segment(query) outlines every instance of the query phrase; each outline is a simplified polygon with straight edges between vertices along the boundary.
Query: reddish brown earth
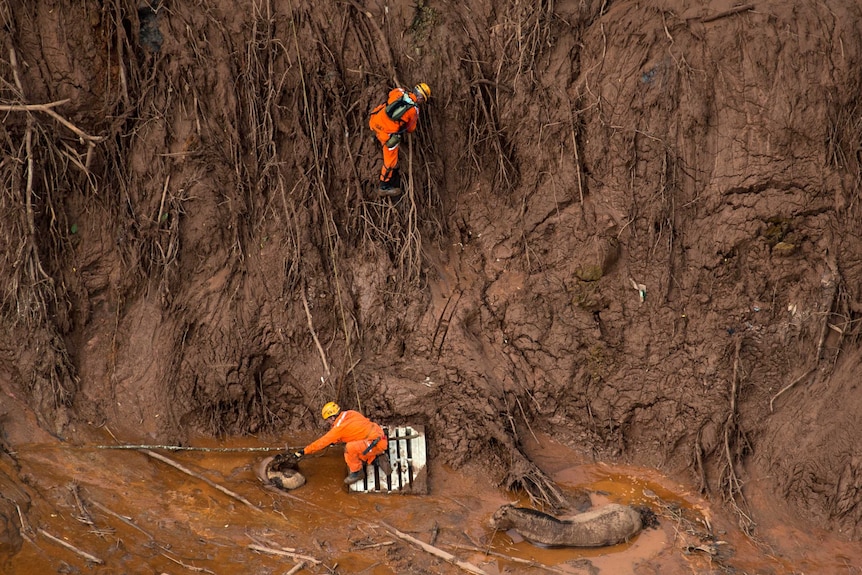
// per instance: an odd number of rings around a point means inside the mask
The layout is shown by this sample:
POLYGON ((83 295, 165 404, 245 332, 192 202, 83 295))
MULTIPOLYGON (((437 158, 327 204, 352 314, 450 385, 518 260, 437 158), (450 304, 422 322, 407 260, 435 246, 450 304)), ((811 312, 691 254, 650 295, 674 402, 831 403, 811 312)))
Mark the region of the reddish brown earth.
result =
MULTIPOLYGON (((55 478, 31 444, 81 445, 113 438, 123 443, 179 443, 207 437, 229 442, 255 437, 290 443, 317 433, 319 406, 332 398, 385 424, 425 424, 432 460, 474 481, 485 480, 535 504, 564 505, 569 498, 558 476, 527 444, 541 433, 596 461, 650 469, 688 485, 764 554, 787 557, 775 573, 798 569, 801 544, 782 542, 768 528, 779 516, 838 557, 862 536, 860 319, 862 315, 862 206, 862 10, 857 2, 635 2, 345 1, 167 2, 9 0, 1 3, 0 286, 3 328, 0 337, 0 565, 14 565, 51 517, 43 502, 75 514, 65 483, 87 484, 87 458, 64 460, 55 478), (367 113, 391 87, 427 81, 434 92, 417 131, 402 148, 404 194, 394 200, 373 195, 380 152, 367 127, 367 113)), ((719 555, 708 567, 717 572, 764 572, 719 555)), ((119 458, 95 458, 120 484, 130 479, 119 458)), ((636 572, 688 572, 678 558, 636 572)), ((469 521, 485 522, 495 494, 470 510, 469 521)), ((409 572, 404 562, 387 555, 384 572, 409 572)), ((848 557, 841 568, 859 574, 859 557, 848 557)))

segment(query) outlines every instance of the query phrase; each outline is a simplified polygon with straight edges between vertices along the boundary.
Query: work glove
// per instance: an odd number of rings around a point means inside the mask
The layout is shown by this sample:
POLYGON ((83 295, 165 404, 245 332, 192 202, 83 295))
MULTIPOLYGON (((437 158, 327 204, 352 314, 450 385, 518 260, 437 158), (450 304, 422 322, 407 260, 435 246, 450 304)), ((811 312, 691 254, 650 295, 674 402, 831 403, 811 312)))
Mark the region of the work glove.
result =
POLYGON ((294 456, 298 459, 302 458, 304 455, 305 454, 304 449, 299 449, 298 451, 294 452, 294 456))

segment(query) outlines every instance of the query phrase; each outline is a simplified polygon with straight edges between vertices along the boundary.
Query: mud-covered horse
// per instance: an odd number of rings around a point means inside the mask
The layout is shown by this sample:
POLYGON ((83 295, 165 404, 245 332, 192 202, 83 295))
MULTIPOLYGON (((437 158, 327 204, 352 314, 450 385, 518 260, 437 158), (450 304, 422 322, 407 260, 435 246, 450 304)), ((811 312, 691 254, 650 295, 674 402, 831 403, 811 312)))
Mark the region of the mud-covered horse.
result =
POLYGON ((492 517, 491 524, 495 529, 502 530, 514 529, 525 539, 536 544, 554 547, 564 546, 571 547, 599 547, 613 545, 626 541, 639 532, 644 526, 644 520, 640 511, 632 507, 618 504, 609 504, 598 509, 579 514, 571 519, 563 520, 537 510, 506 505, 499 508, 492 517))
POLYGON ((297 470, 297 458, 291 453, 285 453, 265 458, 256 466, 255 471, 260 480, 264 483, 285 491, 295 489, 305 484, 305 477, 297 470))

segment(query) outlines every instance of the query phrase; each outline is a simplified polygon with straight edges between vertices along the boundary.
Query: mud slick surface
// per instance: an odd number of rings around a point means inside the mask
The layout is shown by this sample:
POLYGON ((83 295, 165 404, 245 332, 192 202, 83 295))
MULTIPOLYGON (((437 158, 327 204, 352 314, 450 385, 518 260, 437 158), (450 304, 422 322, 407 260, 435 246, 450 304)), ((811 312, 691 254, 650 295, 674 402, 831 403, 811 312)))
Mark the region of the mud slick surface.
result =
POLYGON ((464 568, 426 552, 383 525, 454 553, 489 573, 546 572, 525 549, 487 527, 495 508, 513 501, 561 515, 609 502, 651 506, 661 525, 602 555, 542 555, 537 561, 570 573, 860 573, 862 526, 862 393, 862 232, 862 8, 856 0, 733 2, 347 0, 161 1, 0 2, 0 318, 0 572, 154 572, 283 573, 300 561, 310 573, 456 573, 464 568), (430 493, 427 497, 347 496, 338 450, 299 465, 308 484, 286 494, 270 494, 254 476, 259 453, 168 453, 185 472, 145 453, 90 449, 97 444, 302 446, 320 432, 319 408, 332 399, 385 425, 423 425, 427 431, 430 493), (400 145, 401 195, 377 195, 380 149, 367 127, 367 114, 393 86, 419 82, 433 89, 416 132, 400 145), (294 556, 260 552, 267 527, 294 556))

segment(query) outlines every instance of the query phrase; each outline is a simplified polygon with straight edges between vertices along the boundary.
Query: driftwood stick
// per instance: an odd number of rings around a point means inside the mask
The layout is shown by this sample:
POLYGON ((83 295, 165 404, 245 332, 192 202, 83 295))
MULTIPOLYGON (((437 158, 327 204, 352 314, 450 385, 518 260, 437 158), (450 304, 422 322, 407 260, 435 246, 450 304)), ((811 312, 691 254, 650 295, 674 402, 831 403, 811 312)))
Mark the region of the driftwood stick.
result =
POLYGON ((288 571, 285 575, 294 575, 304 568, 305 566, 305 561, 301 561, 288 571))
POLYGON ((203 572, 215 575, 215 572, 205 568, 189 565, 165 553, 161 553, 162 556, 185 568, 195 572, 203 572))
POLYGON ((113 511, 98 502, 93 500, 89 500, 89 504, 103 512, 118 519, 133 528, 146 535, 149 539, 153 540, 154 538, 150 533, 134 523, 131 519, 113 511))
POLYGON ((19 505, 16 502, 16 507, 20 522, 21 522, 21 529, 20 533, 23 538, 30 543, 35 545, 35 543, 28 533, 30 532, 30 528, 25 521, 19 505))
POLYGON ((249 544, 248 548, 259 552, 276 555, 290 557, 302 561, 311 563, 313 565, 317 565, 322 562, 312 557, 296 553, 273 548, 256 544, 249 544))
POLYGON ((261 509, 240 495, 222 486, 168 458, 152 451, 144 449, 141 452, 153 458, 168 464, 185 473, 202 481, 253 509, 261 513, 261 509))
POLYGON ((383 541, 385 542, 373 543, 375 544, 361 545, 353 548, 358 551, 362 551, 372 549, 389 546, 394 544, 394 541, 383 541))
POLYGON ((80 515, 76 519, 88 525, 93 526, 95 523, 91 515, 84 504, 80 496, 80 489, 78 484, 72 481, 68 486, 70 492, 73 496, 80 511, 80 515))
POLYGON ((68 543, 52 535, 40 528, 38 531, 44 537, 70 550, 89 561, 96 564, 103 565, 104 561, 88 553, 83 551, 68 543))
POLYGON ((384 522, 380 523, 395 535, 404 540, 417 546, 428 553, 445 560, 457 566, 463 570, 476 575, 488 575, 485 571, 467 562, 462 561, 453 555, 443 550, 423 542, 407 534, 403 533, 384 522))
POLYGON ((30 531, 30 529, 24 518, 19 505, 16 502, 16 507, 20 522, 21 526, 21 531, 26 533, 26 532, 30 531))

